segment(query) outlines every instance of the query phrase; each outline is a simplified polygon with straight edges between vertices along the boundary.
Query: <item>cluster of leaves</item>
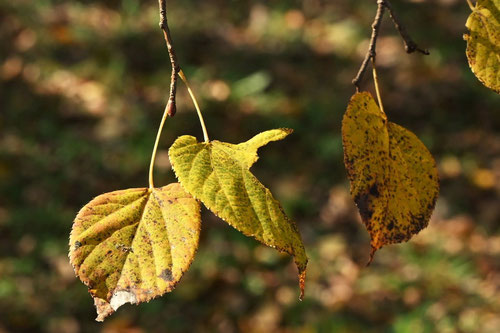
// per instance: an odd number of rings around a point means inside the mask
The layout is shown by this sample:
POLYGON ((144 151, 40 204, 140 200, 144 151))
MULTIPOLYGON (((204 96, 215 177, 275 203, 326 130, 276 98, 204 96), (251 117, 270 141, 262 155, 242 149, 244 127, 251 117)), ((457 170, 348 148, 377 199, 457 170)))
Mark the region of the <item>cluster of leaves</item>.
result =
MULTIPOLYGON (((237 145, 216 141, 199 142, 192 136, 180 136, 169 149, 169 158, 179 182, 159 188, 137 188, 117 191, 100 195, 83 207, 76 217, 70 237, 70 260, 77 275, 88 287, 96 306, 98 314, 97 320, 101 321, 125 303, 136 304, 150 300, 172 290, 189 267, 197 250, 201 224, 200 201, 215 214, 242 233, 294 257, 299 272, 300 298, 304 296, 307 257, 297 226, 285 214, 280 204, 271 193, 248 169, 258 160, 257 149, 272 141, 281 140, 292 132, 288 129, 277 129, 261 133, 248 141, 237 145)), ((375 252, 384 245, 406 241, 427 226, 439 193, 439 180, 435 161, 423 143, 410 131, 388 120, 379 99, 379 106, 368 92, 358 92, 352 97, 342 123, 344 159, 351 185, 351 193, 371 237, 371 262, 375 252)), ((466 24, 471 33, 465 36, 467 42, 467 56, 472 70, 483 84, 500 94, 500 57, 499 0, 479 0, 466 24)))
POLYGON ((209 209, 238 230, 267 245, 294 256, 298 268, 301 293, 303 298, 307 259, 300 235, 294 222, 288 219, 280 204, 248 169, 258 160, 257 149, 269 142, 282 139, 292 132, 287 129, 265 131, 246 142, 236 145, 217 141, 198 143, 193 136, 180 136, 169 149, 169 156, 180 183, 175 183, 159 188, 136 188, 102 194, 83 207, 77 216, 70 236, 70 261, 80 279, 87 285, 96 305, 98 315, 97 320, 101 321, 125 303, 141 303, 171 291, 191 264, 198 246, 201 218, 199 200, 209 209))
MULTIPOLYGON (((344 151, 344 160, 351 186, 351 193, 371 237, 371 246, 370 263, 373 258, 375 251, 388 244, 406 241, 427 226, 435 205, 439 191, 439 182, 436 164, 431 154, 420 140, 411 132, 395 123, 389 122, 386 115, 369 93, 357 93, 352 97, 342 123, 342 132, 344 151)), ((475 6, 471 6, 472 13, 465 24, 471 33, 464 36, 467 42, 466 52, 471 69, 482 83, 495 92, 500 93, 500 0, 479 0, 475 6)), ((378 81, 375 73, 374 80, 378 81)))

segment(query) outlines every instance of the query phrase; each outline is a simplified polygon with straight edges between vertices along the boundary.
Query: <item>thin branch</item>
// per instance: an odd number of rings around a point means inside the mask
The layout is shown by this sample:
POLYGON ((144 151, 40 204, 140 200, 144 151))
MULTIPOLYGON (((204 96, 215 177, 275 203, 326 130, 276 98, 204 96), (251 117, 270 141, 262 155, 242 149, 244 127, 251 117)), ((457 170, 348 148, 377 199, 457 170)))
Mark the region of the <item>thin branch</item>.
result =
MULTIPOLYGON (((207 131, 199 105, 189 84, 185 76, 178 63, 175 51, 173 47, 172 39, 168 25, 166 7, 166 0, 159 0, 160 20, 159 26, 163 31, 172 67, 171 83, 170 88, 170 96, 165 111, 169 116, 173 116, 176 112, 176 98, 177 78, 179 75, 186 85, 189 93, 192 99, 198 114, 204 137, 205 142, 209 142, 207 131)), ((163 118, 162 122, 164 122, 163 118)))
POLYGON ((368 51, 356 76, 352 82, 356 87, 356 90, 359 91, 361 81, 371 60, 373 66, 375 66, 376 52, 376 45, 379 34, 381 24, 386 7, 395 26, 402 38, 405 44, 405 49, 407 53, 412 53, 416 51, 426 55, 428 55, 430 51, 420 48, 409 35, 396 14, 389 0, 377 0, 377 10, 375 18, 372 24, 372 33, 368 51))
POLYGON ((176 112, 176 97, 177 75, 180 70, 174 49, 172 45, 172 40, 168 26, 166 8, 166 0, 159 0, 160 21, 159 25, 163 31, 172 67, 172 71, 169 98, 162 117, 155 141, 151 158, 149 170, 149 187, 151 191, 154 187, 154 182, 153 178, 154 166, 155 161, 160 138, 167 116, 174 116, 176 112))
POLYGON ((376 44, 379 33, 380 28, 384 13, 385 8, 384 5, 384 0, 377 0, 377 4, 378 6, 375 18, 372 24, 372 33, 369 46, 368 52, 367 52, 360 68, 356 76, 352 82, 356 87, 357 91, 359 91, 359 85, 371 59, 375 64, 376 52, 376 44))
POLYGON ((430 55, 429 51, 426 49, 421 49, 413 40, 409 35, 405 27, 401 23, 392 6, 389 0, 384 0, 384 5, 388 10, 391 18, 396 28, 404 41, 405 45, 405 49, 408 54, 412 53, 416 51, 421 53, 425 55, 430 55))
POLYGON ((167 105, 166 110, 169 116, 174 116, 176 112, 176 96, 177 80, 177 76, 180 70, 180 67, 178 63, 174 47, 173 46, 172 39, 168 25, 167 18, 166 4, 166 0, 159 0, 160 21, 159 25, 163 32, 167 47, 169 55, 172 68, 171 80, 170 89, 170 93, 167 105))

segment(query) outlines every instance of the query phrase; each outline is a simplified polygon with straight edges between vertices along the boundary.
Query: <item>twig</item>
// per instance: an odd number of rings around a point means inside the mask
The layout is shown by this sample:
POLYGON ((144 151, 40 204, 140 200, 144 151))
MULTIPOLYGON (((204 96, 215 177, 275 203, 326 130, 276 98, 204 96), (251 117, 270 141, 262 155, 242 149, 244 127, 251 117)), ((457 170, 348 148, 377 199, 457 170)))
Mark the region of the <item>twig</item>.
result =
POLYGON ((372 24, 372 33, 369 46, 368 52, 367 52, 360 68, 356 76, 353 80, 352 83, 356 86, 356 90, 359 91, 359 85, 371 59, 375 64, 376 52, 376 44, 382 20, 384 13, 384 0, 377 0, 377 4, 378 6, 375 18, 372 24))
POLYGON ((163 128, 166 120, 168 116, 173 117, 176 112, 176 99, 177 77, 179 75, 186 85, 189 93, 193 101, 199 117, 205 140, 205 142, 209 142, 208 136, 204 121, 198 104, 184 74, 179 66, 173 45, 171 36, 167 21, 166 4, 166 0, 159 0, 160 20, 159 26, 163 31, 171 63, 172 70, 169 99, 165 108, 160 124, 155 141, 150 163, 149 172, 149 191, 151 192, 154 188, 154 182, 153 177, 155 158, 156 160, 157 151, 163 128))
MULTIPOLYGON (((205 142, 209 142, 209 140, 206 128, 200 108, 192 90, 185 76, 178 63, 175 51, 173 47, 172 39, 167 21, 166 4, 166 0, 159 0, 160 18, 160 27, 163 31, 172 67, 171 83, 170 88, 170 96, 165 111, 170 116, 174 116, 176 112, 176 98, 177 76, 180 76, 182 80, 186 85, 189 93, 192 99, 198 114, 204 137, 205 142)), ((164 120, 162 120, 163 125, 164 120)))
POLYGON ((383 16, 386 8, 388 9, 390 16, 395 26, 402 38, 405 44, 405 49, 408 54, 417 51, 428 56, 429 51, 418 47, 418 46, 409 35, 399 19, 396 15, 394 10, 389 0, 377 0, 377 10, 375 18, 372 24, 372 33, 368 51, 356 76, 352 82, 356 87, 356 90, 359 91, 361 81, 371 60, 372 62, 372 66, 375 66, 376 52, 376 45, 383 16))
POLYGON ((150 192, 154 187, 153 173, 154 171, 154 165, 157 153, 159 142, 166 119, 169 116, 174 116, 176 112, 176 99, 177 77, 181 67, 178 64, 175 51, 172 45, 172 40, 168 26, 166 8, 166 0, 159 0, 160 21, 159 25, 163 32, 167 47, 172 67, 172 71, 169 98, 162 117, 155 141, 151 158, 149 170, 149 186, 150 192))
POLYGON ((171 80, 170 89, 170 93, 166 108, 166 111, 169 116, 174 116, 176 112, 176 96, 177 80, 177 76, 180 70, 175 51, 173 47, 172 39, 168 25, 167 18, 166 4, 166 0, 159 0, 160 21, 159 24, 163 32, 167 47, 169 55, 172 68, 171 80))
POLYGON ((430 54, 428 50, 419 48, 418 46, 409 35, 405 27, 401 23, 392 6, 389 0, 384 0, 384 5, 388 10, 391 18, 396 28, 404 41, 405 45, 405 49, 408 54, 412 53, 416 51, 421 53, 425 55, 429 55, 430 54))

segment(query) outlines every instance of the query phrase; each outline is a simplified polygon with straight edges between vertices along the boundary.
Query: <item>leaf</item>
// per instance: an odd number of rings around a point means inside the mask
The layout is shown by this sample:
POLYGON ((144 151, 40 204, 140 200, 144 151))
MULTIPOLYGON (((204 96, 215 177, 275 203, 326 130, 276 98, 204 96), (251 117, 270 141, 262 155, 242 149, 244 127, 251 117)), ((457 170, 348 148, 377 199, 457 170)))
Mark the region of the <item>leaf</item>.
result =
POLYGON ((125 303, 136 304, 150 300, 172 290, 190 265, 198 246, 200 227, 200 204, 183 190, 177 182, 161 188, 150 189, 144 188, 136 188, 117 191, 100 195, 83 207, 75 219, 70 237, 70 261, 74 268, 76 274, 88 287, 90 293, 94 299, 98 314, 97 320, 101 321, 125 303))
POLYGON ((270 191, 259 182, 249 169, 258 159, 257 149, 271 141, 281 140, 293 131, 289 129, 277 129, 261 133, 248 141, 237 145, 216 141, 212 141, 208 143, 199 143, 193 136, 180 136, 169 149, 169 156, 174 170, 182 186, 194 197, 202 201, 208 209, 245 235, 253 237, 264 244, 294 256, 295 262, 298 268, 301 291, 301 298, 303 294, 307 259, 302 241, 295 223, 289 220, 278 201, 273 197, 270 191))
POLYGON ((342 132, 344 151, 344 160, 351 185, 351 193, 358 207, 361 217, 371 236, 371 246, 370 263, 376 250, 387 244, 407 241, 415 234, 427 226, 436 202, 439 190, 438 175, 434 159, 422 142, 410 131, 392 122, 388 122, 385 114, 377 105, 369 93, 364 92, 356 94, 352 97, 342 123, 342 132))
POLYGON ((471 33, 464 35, 464 38, 467 42, 467 48, 466 53, 470 67, 478 79, 487 87, 500 94, 500 0, 478 0, 465 25, 471 33))

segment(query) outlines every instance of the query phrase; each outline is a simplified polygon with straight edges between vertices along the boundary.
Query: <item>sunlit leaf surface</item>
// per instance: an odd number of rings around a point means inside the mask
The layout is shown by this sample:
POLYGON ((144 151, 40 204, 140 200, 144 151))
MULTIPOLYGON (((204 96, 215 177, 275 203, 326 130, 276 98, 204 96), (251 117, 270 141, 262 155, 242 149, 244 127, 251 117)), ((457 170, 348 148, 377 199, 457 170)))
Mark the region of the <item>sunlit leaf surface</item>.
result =
POLYGON ((279 202, 274 198, 269 190, 248 170, 258 159, 257 152, 258 148, 265 145, 269 142, 282 139, 292 132, 288 129, 277 129, 261 133, 248 141, 237 145, 216 141, 205 143, 199 143, 193 136, 182 136, 177 139, 169 150, 169 156, 174 170, 182 186, 194 197, 200 200, 214 213, 232 226, 246 235, 251 236, 264 244, 294 256, 295 262, 299 270, 299 277, 302 295, 303 291, 307 259, 302 241, 295 223, 286 216, 279 202))
POLYGON ((70 238, 70 260, 78 277, 88 286, 90 293, 94 299, 98 314, 97 320, 101 321, 126 302, 136 304, 150 300, 172 290, 190 265, 198 246, 200 227, 200 204, 183 190, 177 182, 161 188, 150 190, 146 188, 138 188, 116 191, 100 195, 83 207, 75 219, 70 238))
POLYGON ((500 0, 479 0, 474 9, 467 20, 466 25, 470 32, 464 36, 467 42, 467 48, 466 52, 469 64, 476 77, 487 87, 500 94, 500 0))
POLYGON ((425 146, 413 133, 394 123, 390 122, 369 93, 355 93, 350 102, 342 123, 342 131, 344 150, 344 159, 351 185, 351 193, 357 205, 363 221, 371 236, 371 261, 376 250, 387 244, 403 242, 408 240, 415 234, 426 227, 435 205, 439 190, 438 176, 435 161, 425 146))

